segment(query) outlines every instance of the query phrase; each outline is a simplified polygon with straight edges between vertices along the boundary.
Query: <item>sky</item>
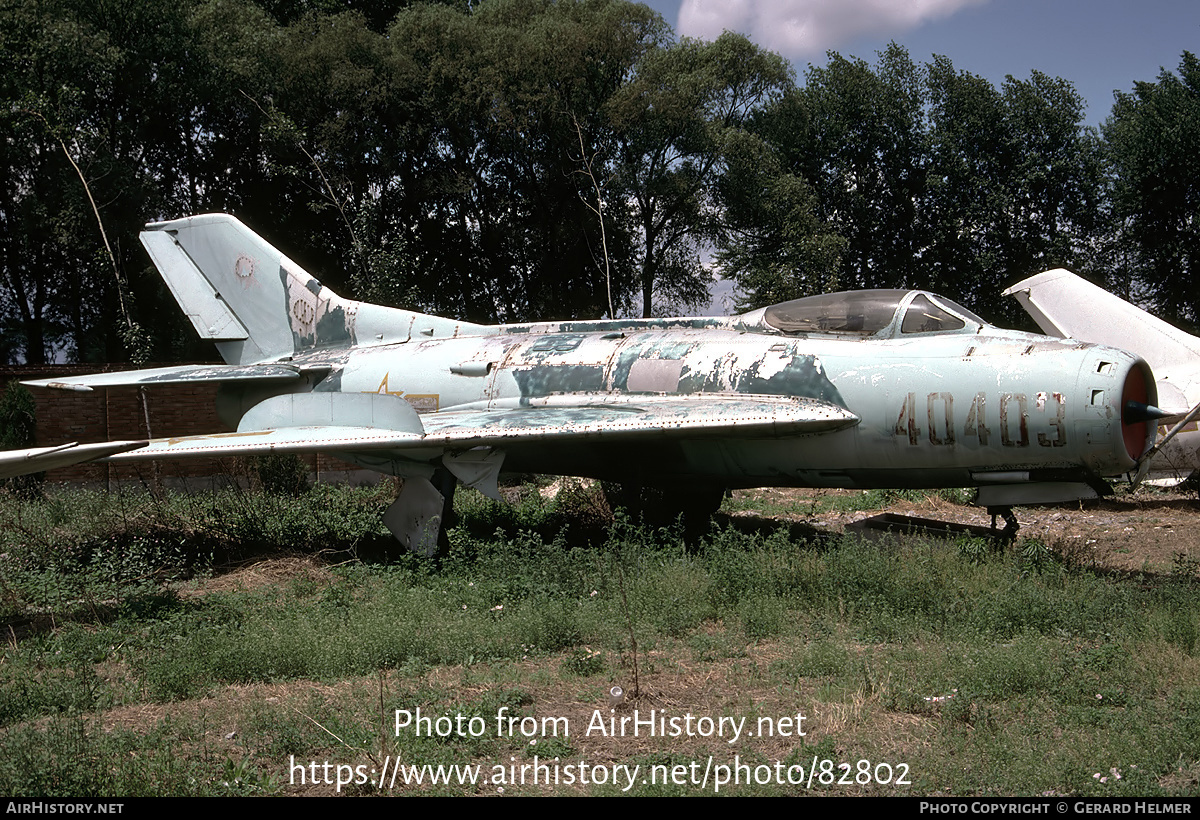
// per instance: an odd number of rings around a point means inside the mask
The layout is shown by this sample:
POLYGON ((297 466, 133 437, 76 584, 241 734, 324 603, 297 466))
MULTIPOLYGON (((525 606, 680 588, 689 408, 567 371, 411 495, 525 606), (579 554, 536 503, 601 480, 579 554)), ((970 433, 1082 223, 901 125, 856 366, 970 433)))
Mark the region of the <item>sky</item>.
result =
POLYGON ((1183 51, 1200 52, 1200 3, 1195 0, 647 0, 680 35, 714 40, 724 30, 736 31, 791 60, 801 82, 809 64, 823 65, 829 49, 876 64, 876 57, 892 40, 905 47, 915 63, 929 62, 934 54, 950 57, 956 69, 980 75, 999 87, 1007 75, 1026 80, 1034 70, 1070 81, 1087 102, 1086 122, 1097 127, 1110 115, 1114 91, 1132 91, 1135 81, 1155 81, 1163 68, 1176 72, 1183 51))

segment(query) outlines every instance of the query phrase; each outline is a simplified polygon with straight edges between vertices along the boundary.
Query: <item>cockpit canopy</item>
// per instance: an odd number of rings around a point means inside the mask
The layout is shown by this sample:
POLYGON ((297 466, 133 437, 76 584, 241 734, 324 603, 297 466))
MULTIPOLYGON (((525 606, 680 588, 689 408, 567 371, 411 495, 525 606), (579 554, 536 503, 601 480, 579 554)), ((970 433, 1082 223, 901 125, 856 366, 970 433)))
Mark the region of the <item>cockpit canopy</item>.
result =
POLYGON ((987 322, 951 300, 922 291, 896 290, 862 290, 819 295, 785 302, 746 314, 742 318, 744 322, 788 335, 830 335, 859 337, 894 338, 921 333, 976 332, 987 322))

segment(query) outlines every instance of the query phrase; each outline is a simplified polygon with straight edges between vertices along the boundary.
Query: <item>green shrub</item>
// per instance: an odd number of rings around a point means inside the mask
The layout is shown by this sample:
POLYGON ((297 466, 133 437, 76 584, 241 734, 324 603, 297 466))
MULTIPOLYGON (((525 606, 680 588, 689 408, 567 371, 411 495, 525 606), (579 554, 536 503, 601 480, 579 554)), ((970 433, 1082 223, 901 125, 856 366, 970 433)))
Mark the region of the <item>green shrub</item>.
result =
MULTIPOLYGON (((36 446, 36 404, 31 393, 16 381, 10 383, 0 398, 0 450, 32 448, 36 446)), ((0 487, 22 497, 35 497, 40 496, 45 473, 40 472, 0 480, 0 487)))
POLYGON ((575 647, 564 660, 562 666, 563 671, 582 677, 586 677, 598 674, 603 671, 605 664, 604 652, 597 650, 593 650, 588 647, 575 647))
POLYGON ((271 453, 266 455, 255 456, 253 460, 253 469, 259 485, 264 492, 274 495, 293 496, 302 495, 310 489, 310 468, 297 454, 281 454, 271 453))

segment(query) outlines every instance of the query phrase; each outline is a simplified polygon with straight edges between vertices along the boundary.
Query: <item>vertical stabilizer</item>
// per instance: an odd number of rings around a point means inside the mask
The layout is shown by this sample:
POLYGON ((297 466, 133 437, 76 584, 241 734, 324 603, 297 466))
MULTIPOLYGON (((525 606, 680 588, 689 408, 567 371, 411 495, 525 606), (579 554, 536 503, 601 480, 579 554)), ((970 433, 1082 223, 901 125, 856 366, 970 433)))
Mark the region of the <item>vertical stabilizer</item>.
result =
POLYGON ((213 339, 227 363, 244 364, 281 360, 316 347, 348 346, 354 342, 349 319, 358 303, 343 300, 231 215, 210 214, 148 225, 140 238, 167 284, 202 338, 213 339))
POLYGON ((283 360, 312 350, 408 341, 411 336, 439 337, 494 332, 490 328, 341 298, 234 217, 224 214, 207 214, 147 225, 139 237, 176 299, 202 338, 213 340, 228 364, 251 364, 283 360))
POLYGON ((1064 269, 1055 269, 1027 278, 1004 291, 1004 295, 1015 297, 1045 333, 1114 347, 1134 352, 1147 361, 1158 380, 1160 406, 1184 411, 1194 403, 1187 398, 1192 389, 1193 374, 1200 362, 1200 339, 1181 330, 1064 269))

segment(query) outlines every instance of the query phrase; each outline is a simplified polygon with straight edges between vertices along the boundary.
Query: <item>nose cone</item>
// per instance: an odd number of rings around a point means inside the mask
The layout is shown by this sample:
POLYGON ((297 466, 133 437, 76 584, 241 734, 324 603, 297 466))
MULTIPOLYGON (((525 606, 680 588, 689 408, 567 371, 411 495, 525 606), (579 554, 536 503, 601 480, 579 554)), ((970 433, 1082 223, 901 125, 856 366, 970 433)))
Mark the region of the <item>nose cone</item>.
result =
POLYGON ((1076 406, 1074 428, 1076 435, 1074 440, 1082 449, 1078 451, 1084 465, 1096 475, 1112 477, 1125 475, 1135 469, 1146 452, 1153 446, 1157 433, 1157 420, 1163 412, 1158 409, 1157 389, 1152 370, 1143 359, 1126 351, 1099 345, 1082 345, 1083 357, 1075 392, 1081 401, 1076 406))

